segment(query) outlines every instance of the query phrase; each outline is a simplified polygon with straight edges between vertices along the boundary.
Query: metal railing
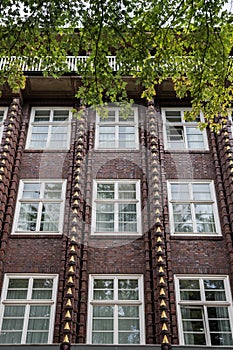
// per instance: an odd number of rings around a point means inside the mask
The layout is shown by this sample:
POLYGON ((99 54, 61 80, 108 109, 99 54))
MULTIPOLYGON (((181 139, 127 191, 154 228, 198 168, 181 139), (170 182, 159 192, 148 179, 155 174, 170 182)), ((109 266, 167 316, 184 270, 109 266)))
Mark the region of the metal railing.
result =
MULTIPOLYGON (((0 60, 0 70, 6 70, 13 64, 17 62, 22 70, 25 72, 27 71, 30 72, 40 72, 46 70, 46 67, 44 63, 42 58, 39 58, 35 57, 34 59, 30 59, 30 62, 27 61, 29 60, 25 57, 10 56, 12 57, 1 57, 0 60)), ((68 68, 68 71, 78 72, 80 68, 80 66, 85 66, 89 56, 67 56, 66 60, 67 61, 63 63, 66 64, 68 68)), ((107 59, 109 64, 113 71, 117 71, 119 68, 119 64, 117 63, 116 56, 106 56, 107 59)), ((49 65, 47 65, 47 70, 49 67, 49 65)), ((54 64, 52 64, 52 67, 54 67, 54 64)))

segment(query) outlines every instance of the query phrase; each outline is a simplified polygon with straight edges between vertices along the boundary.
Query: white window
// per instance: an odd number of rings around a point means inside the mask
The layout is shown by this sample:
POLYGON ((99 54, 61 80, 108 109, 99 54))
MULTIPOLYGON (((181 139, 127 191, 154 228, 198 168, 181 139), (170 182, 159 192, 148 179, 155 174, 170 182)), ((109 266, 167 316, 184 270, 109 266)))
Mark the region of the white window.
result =
POLYGON ((106 275, 104 276, 90 276, 89 303, 88 336, 87 334, 88 343, 95 344, 144 344, 143 295, 143 281, 142 276, 134 276, 122 275, 112 276, 106 275))
POLYGON ((32 275, 28 276, 20 275, 12 275, 10 274, 5 276, 1 300, 0 311, 0 344, 7 344, 52 343, 53 332, 54 324, 55 304, 57 288, 57 275, 44 275, 40 276, 32 275))
POLYGON ((71 112, 71 108, 32 108, 29 132, 27 144, 26 148, 33 149, 69 149, 70 145, 70 132, 71 112))
POLYGON ((57 180, 46 180, 42 181, 28 180, 21 180, 19 190, 17 206, 13 231, 13 233, 62 233, 65 194, 65 181, 57 180))
POLYGON ((136 107, 131 108, 131 112, 126 118, 123 114, 121 108, 109 107, 108 110, 108 118, 101 117, 97 114, 96 132, 95 147, 98 149, 138 149, 138 111, 136 107))
POLYGON ((93 234, 141 234, 140 215, 140 180, 95 180, 93 187, 93 199, 94 197, 92 214, 93 234))
POLYGON ((162 114, 164 126, 165 141, 165 145, 166 149, 179 150, 179 149, 200 150, 207 149, 207 143, 206 132, 198 129, 198 122, 202 119, 201 115, 197 117, 196 121, 190 122, 185 122, 184 115, 185 111, 190 111, 191 109, 187 108, 183 109, 171 108, 162 109, 162 114))
POLYGON ((214 187, 212 181, 194 181, 190 182, 186 181, 173 181, 168 182, 169 207, 171 231, 171 234, 203 234, 207 235, 220 234, 220 228, 217 208, 214 187))
POLYGON ((3 123, 6 117, 7 113, 7 108, 1 107, 0 108, 0 141, 2 136, 3 130, 3 123))
POLYGON ((181 345, 192 345, 225 346, 233 346, 233 330, 232 319, 233 315, 232 302, 232 298, 230 292, 228 276, 195 276, 175 276, 177 303, 178 319, 180 342, 181 345))

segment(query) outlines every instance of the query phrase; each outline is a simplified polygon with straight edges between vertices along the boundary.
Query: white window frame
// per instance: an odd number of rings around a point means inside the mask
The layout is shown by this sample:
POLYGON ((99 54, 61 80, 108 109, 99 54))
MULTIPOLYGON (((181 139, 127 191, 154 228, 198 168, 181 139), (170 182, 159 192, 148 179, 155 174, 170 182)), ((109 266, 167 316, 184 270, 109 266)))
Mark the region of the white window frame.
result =
POLYGON ((91 229, 92 235, 98 236, 105 235, 110 236, 115 235, 120 237, 126 235, 132 236, 136 235, 137 236, 141 236, 141 230, 142 232, 141 223, 141 199, 140 180, 136 179, 135 180, 123 179, 118 180, 114 179, 110 180, 110 179, 105 180, 104 178, 100 180, 93 180, 93 192, 92 215, 92 231, 91 229), (110 232, 96 232, 96 220, 97 204, 99 203, 109 203, 114 204, 114 231, 110 232), (118 226, 118 217, 119 215, 118 204, 136 204, 136 211, 137 221, 136 220, 137 227, 137 232, 126 231, 122 231, 117 230, 118 226), (123 184, 136 184, 136 199, 128 199, 130 200, 122 199, 118 199, 118 185, 122 183, 123 184), (116 191, 116 197, 113 199, 106 199, 102 200, 97 198, 97 184, 113 184, 116 191))
POLYGON ((115 122, 111 121, 107 121, 109 120, 107 118, 103 118, 97 114, 96 117, 96 130, 95 145, 95 149, 102 150, 112 150, 110 149, 117 150, 138 150, 139 148, 138 122, 138 109, 139 108, 135 107, 130 108, 133 110, 134 114, 134 121, 127 120, 127 118, 123 121, 119 121, 119 113, 121 109, 120 107, 108 107, 108 111, 115 111, 116 113, 116 118, 115 122), (135 147, 131 147, 129 148, 127 147, 123 148, 119 147, 119 127, 122 126, 134 127, 134 133, 135 139, 134 141, 135 147), (100 147, 99 140, 100 131, 100 127, 104 127, 102 126, 109 127, 114 127, 115 131, 115 147, 111 148, 100 147))
POLYGON ((48 234, 51 235, 58 234, 62 234, 63 230, 64 213, 65 203, 66 186, 67 180, 50 179, 46 179, 40 180, 34 179, 27 180, 29 179, 20 179, 19 187, 16 208, 14 218, 12 233, 13 234, 40 235, 48 234), (41 221, 41 217, 42 207, 43 203, 55 203, 53 202, 60 203, 59 231, 42 231, 38 230, 32 231, 28 231, 18 230, 18 222, 20 211, 21 203, 38 203, 39 207, 37 213, 37 222, 36 226, 39 227, 41 221), (62 184, 61 199, 44 199, 41 194, 39 198, 33 199, 32 198, 24 199, 22 198, 24 186, 24 184, 31 184, 34 183, 42 185, 43 195, 44 193, 44 189, 45 183, 62 184))
POLYGON ((199 237, 206 236, 221 236, 221 229, 219 217, 216 197, 214 185, 214 180, 185 180, 167 180, 168 192, 169 209, 170 231, 171 235, 178 236, 183 236, 181 235, 190 236, 201 236, 199 237), (211 204, 212 206, 216 232, 210 232, 203 233, 195 231, 191 232, 175 232, 174 222, 173 209, 172 203, 182 203, 191 204, 191 208, 192 220, 194 228, 196 228, 196 221, 194 213, 194 204, 211 204), (188 184, 189 188, 189 195, 191 192, 190 187, 194 184, 209 184, 210 190, 211 200, 198 200, 190 199, 186 201, 182 200, 183 201, 178 201, 172 200, 172 193, 171 188, 172 184, 188 184))
POLYGON ((71 122, 72 116, 71 108, 67 107, 34 107, 31 109, 30 122, 26 145, 26 149, 33 150, 41 149, 46 150, 68 150, 70 147, 71 126, 71 122), (50 146, 51 129, 55 126, 65 126, 63 125, 67 126, 67 136, 66 145, 67 146, 63 147, 54 148, 50 146), (31 147, 31 141, 33 126, 48 126, 48 132, 47 137, 46 146, 42 148, 37 148, 31 147), (61 122, 55 121, 52 120, 54 111, 58 111, 56 110, 65 111, 69 111, 69 116, 68 121, 61 122), (50 119, 49 121, 41 122, 34 122, 35 115, 36 111, 42 111, 44 110, 49 110, 50 112, 50 119))
MULTIPOLYGON (((199 151, 208 150, 208 142, 206 133, 206 129, 202 131, 204 148, 190 148, 188 145, 187 135, 186 128, 189 127, 198 127, 198 122, 193 121, 191 122, 186 122, 184 118, 184 114, 186 111, 190 111, 193 109, 191 108, 179 108, 173 107, 175 108, 168 107, 170 108, 162 108, 161 110, 163 122, 164 143, 166 151, 167 150, 177 150, 182 151, 186 150, 193 151, 199 151), (167 131, 166 127, 168 125, 180 126, 183 128, 184 138, 183 143, 184 147, 182 148, 175 148, 175 146, 169 146, 167 131), (181 122, 172 123, 168 123, 166 120, 166 111, 170 111, 181 112, 181 122)), ((204 121, 203 113, 201 111, 200 114, 200 121, 204 121)))
MULTIPOLYGON (((202 346, 211 346, 215 349, 216 345, 211 345, 210 331, 209 329, 208 320, 207 307, 216 307, 220 306, 228 308, 229 318, 231 328, 232 336, 233 338, 233 314, 232 297, 230 287, 229 277, 226 275, 180 275, 178 274, 174 276, 175 289, 176 293, 176 301, 177 317, 178 325, 179 341, 180 345, 192 346, 185 343, 182 323, 181 306, 193 307, 199 307, 203 308, 203 320, 205 329, 204 329, 206 341, 206 345, 202 346), (226 297, 226 301, 205 301, 204 280, 212 280, 222 280, 224 283, 224 289, 226 297), (194 300, 196 301, 188 300, 181 300, 180 294, 180 290, 179 281, 182 280, 200 280, 199 286, 200 285, 201 300, 194 300)), ((222 345, 218 345, 218 347, 222 345)))
MULTIPOLYGON (((88 309, 87 335, 87 344, 92 344, 92 332, 93 310, 93 306, 100 305, 112 305, 116 307, 119 305, 139 306, 139 314, 140 336, 140 345, 145 344, 145 330, 144 307, 144 292, 143 275, 139 274, 135 275, 108 275, 110 274, 102 275, 93 274, 89 276, 88 309), (138 280, 139 294, 138 300, 118 300, 117 296, 118 288, 118 279, 127 279, 138 280), (94 279, 103 279, 101 280, 110 279, 114 279, 114 300, 94 300, 93 296, 94 286, 94 279)), ((117 318, 118 320, 117 310, 115 310, 114 315, 114 325, 113 329, 114 333, 114 341, 112 345, 118 344, 118 329, 117 318)), ((129 343, 125 345, 130 345, 129 343)))
POLYGON ((233 135, 233 109, 229 109, 228 114, 228 118, 231 124, 230 123, 231 127, 231 131, 233 135))
POLYGON ((1 332, 4 313, 4 307, 8 305, 25 305, 26 310, 25 311, 23 330, 20 344, 26 344, 27 329, 29 317, 29 309, 31 305, 47 305, 51 307, 50 312, 50 316, 48 334, 48 340, 47 344, 52 343, 53 341, 54 324, 55 320, 56 302, 57 297, 58 279, 58 274, 29 274, 31 275, 15 273, 17 274, 9 273, 4 276, 3 286, 0 305, 0 330, 1 332), (30 298, 32 290, 33 284, 33 279, 53 279, 53 284, 52 295, 51 299, 34 299, 30 298), (28 279, 29 283, 27 293, 27 299, 7 299, 7 295, 8 287, 10 279, 28 279))
POLYGON ((6 107, 0 107, 0 111, 3 112, 3 118, 1 122, 0 120, 0 142, 3 134, 4 122, 7 116, 7 114, 8 108, 6 107))

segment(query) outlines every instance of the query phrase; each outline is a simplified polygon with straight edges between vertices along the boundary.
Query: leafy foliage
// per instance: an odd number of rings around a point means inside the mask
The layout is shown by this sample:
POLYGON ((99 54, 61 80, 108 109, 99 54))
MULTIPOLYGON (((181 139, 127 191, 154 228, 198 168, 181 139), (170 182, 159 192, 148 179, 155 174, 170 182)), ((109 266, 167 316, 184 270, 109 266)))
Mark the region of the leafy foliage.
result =
MULTIPOLYGON (((131 75, 144 86, 143 96, 149 100, 156 95, 156 85, 167 79, 172 79, 178 97, 191 96, 193 111, 187 118, 193 118, 202 109, 207 122, 214 130, 220 126, 215 120, 220 113, 225 118, 232 101, 233 87, 233 62, 231 57, 233 41, 233 16, 231 12, 223 10, 228 0, 137 0, 133 2, 129 0, 112 1, 108 0, 51 1, 35 0, 2 0, 0 4, 0 57, 10 56, 25 57, 29 66, 35 64, 35 60, 43 59, 42 66, 45 75, 50 75, 56 78, 67 71, 66 55, 87 55, 88 59, 85 65, 80 65, 79 73, 82 77, 82 85, 77 92, 77 96, 87 105, 98 105, 106 101, 123 101, 127 99, 126 83, 122 76, 131 75), (118 62, 118 70, 114 72, 107 61, 107 55, 116 55, 118 62)), ((25 79, 18 60, 14 60, 0 74, 0 84, 7 82, 13 90, 24 87, 25 79)))

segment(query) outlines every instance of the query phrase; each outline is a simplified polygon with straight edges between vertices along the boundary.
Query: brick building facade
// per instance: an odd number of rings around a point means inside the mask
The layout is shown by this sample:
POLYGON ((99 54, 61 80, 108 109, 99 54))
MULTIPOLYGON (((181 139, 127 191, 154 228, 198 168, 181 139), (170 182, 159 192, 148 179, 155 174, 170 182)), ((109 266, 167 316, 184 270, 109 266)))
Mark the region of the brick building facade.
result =
POLYGON ((189 100, 177 100, 170 83, 166 82, 159 87, 155 103, 148 106, 140 97, 141 91, 130 78, 128 82, 128 93, 135 101, 130 115, 124 120, 119 107, 109 105, 108 119, 101 118, 91 109, 83 108, 83 115, 78 118, 72 115, 72 108, 79 108, 74 96, 80 78, 70 75, 56 80, 29 73, 25 90, 13 95, 6 88, 0 101, 2 124, 0 159, 0 180, 1 196, 0 227, 1 231, 0 270, 1 303, 0 308, 0 349, 16 349, 26 345, 30 349, 55 348, 62 342, 71 342, 74 348, 96 349, 102 347, 127 349, 132 347, 160 349, 160 344, 171 343, 175 349, 212 348, 226 349, 233 347, 233 244, 232 240, 233 192, 233 150, 230 115, 228 125, 218 135, 206 130, 202 132, 196 130, 196 123, 184 122, 184 111, 191 107, 189 100))

